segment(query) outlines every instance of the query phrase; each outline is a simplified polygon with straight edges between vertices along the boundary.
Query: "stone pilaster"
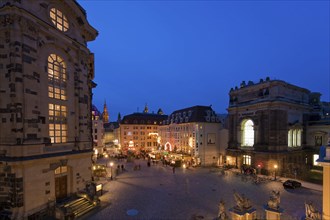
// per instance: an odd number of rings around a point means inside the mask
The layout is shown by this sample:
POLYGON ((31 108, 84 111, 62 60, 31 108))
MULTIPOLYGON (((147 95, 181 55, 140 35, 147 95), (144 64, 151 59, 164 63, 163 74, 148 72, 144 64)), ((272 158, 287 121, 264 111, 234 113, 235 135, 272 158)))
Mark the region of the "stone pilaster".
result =
POLYGON ((330 187, 329 189, 330 181, 330 138, 329 138, 327 147, 321 147, 320 152, 320 156, 317 162, 323 166, 323 191, 322 214, 322 218, 325 219, 330 219, 330 187))

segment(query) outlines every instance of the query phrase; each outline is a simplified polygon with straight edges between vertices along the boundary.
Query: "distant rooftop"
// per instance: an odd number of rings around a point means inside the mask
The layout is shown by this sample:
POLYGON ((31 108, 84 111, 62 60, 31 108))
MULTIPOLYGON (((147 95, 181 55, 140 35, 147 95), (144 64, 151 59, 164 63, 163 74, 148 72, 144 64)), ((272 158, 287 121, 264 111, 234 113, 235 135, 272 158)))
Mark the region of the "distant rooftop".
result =
POLYGON ((174 111, 173 113, 169 115, 168 119, 164 122, 167 124, 177 123, 177 124, 181 123, 200 122, 209 122, 218 123, 220 122, 220 118, 218 116, 213 110, 211 106, 203 106, 198 105, 190 107, 174 111))
POLYGON ((156 114, 152 113, 135 113, 128 115, 124 116, 121 122, 121 124, 142 124, 149 125, 147 124, 153 125, 151 124, 158 125, 162 124, 163 120, 167 119, 167 115, 156 114))

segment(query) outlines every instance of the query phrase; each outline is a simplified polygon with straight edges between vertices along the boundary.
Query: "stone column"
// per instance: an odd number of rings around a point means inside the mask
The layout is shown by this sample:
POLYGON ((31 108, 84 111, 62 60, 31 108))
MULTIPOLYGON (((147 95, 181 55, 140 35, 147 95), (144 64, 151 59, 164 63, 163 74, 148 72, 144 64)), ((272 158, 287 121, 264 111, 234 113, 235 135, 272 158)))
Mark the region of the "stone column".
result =
POLYGON ((329 188, 330 182, 330 161, 325 163, 322 163, 323 169, 323 207, 323 219, 330 219, 330 186, 329 188))
POLYGON ((330 219, 330 187, 329 189, 330 181, 330 137, 328 141, 328 145, 326 148, 322 147, 321 148, 320 152, 320 156, 318 160, 316 161, 319 163, 323 166, 323 201, 322 208, 323 212, 322 215, 323 219, 330 219), (325 154, 325 158, 324 156, 325 154))

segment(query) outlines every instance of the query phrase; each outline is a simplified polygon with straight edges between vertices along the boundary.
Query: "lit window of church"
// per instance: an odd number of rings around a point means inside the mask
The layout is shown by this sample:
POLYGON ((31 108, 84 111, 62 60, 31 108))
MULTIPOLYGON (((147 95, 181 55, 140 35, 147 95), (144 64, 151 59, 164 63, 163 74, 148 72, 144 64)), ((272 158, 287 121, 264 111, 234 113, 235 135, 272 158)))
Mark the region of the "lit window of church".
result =
POLYGON ((67 142, 67 123, 66 125, 67 119, 67 107, 62 105, 52 104, 50 102, 49 107, 49 134, 51 141, 51 143, 63 143, 67 142))
POLYGON ((69 26, 68 20, 67 19, 65 15, 59 10, 55 8, 52 8, 50 11, 50 16, 51 20, 56 27, 58 29, 64 32, 68 30, 69 26))
POLYGON ((66 173, 67 173, 67 166, 61 166, 56 169, 55 170, 55 175, 66 173))
POLYGON ((55 54, 50 54, 48 57, 48 97, 62 100, 66 100, 67 99, 66 88, 66 82, 67 78, 66 71, 66 65, 63 59, 59 56, 55 54))

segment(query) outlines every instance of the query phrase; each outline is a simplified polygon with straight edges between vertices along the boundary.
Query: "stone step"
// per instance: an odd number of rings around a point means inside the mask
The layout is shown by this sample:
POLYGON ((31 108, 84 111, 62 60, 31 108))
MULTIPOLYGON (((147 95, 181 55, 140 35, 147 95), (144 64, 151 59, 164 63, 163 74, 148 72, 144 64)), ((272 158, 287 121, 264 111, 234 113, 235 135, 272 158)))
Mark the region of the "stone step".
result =
POLYGON ((75 211, 74 213, 76 217, 77 217, 81 216, 94 209, 96 206, 92 205, 94 204, 89 204, 88 206, 80 208, 80 209, 75 211))
POLYGON ((81 197, 67 203, 61 206, 65 212, 73 213, 75 217, 78 217, 83 215, 92 210, 97 206, 94 204, 86 198, 82 197, 81 197))
POLYGON ((66 208, 67 207, 73 206, 73 205, 82 201, 85 201, 87 199, 83 198, 78 198, 80 199, 76 199, 65 204, 62 206, 66 208))
POLYGON ((71 208, 71 209, 73 212, 81 207, 83 207, 90 204, 91 203, 87 200, 83 200, 85 201, 81 201, 73 204, 73 205, 67 207, 71 208))

